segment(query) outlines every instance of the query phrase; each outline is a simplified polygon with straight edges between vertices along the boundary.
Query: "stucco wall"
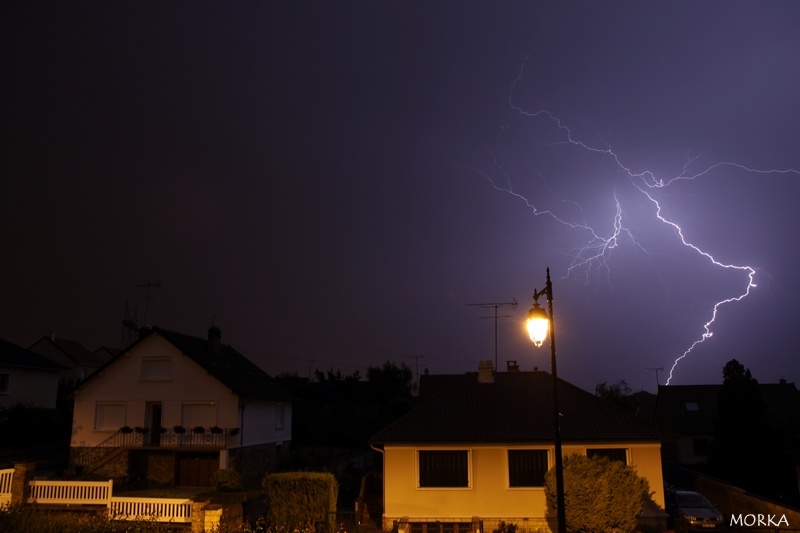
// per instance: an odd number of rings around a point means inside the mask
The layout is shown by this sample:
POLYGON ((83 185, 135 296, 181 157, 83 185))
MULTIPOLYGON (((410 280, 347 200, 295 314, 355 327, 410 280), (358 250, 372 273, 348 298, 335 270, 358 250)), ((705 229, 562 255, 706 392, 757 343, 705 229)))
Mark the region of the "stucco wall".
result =
POLYGON ((59 373, 14 367, 0 367, 0 373, 9 374, 9 381, 8 394, 0 394, 0 406, 9 406, 18 403, 25 405, 48 408, 55 408, 58 388, 59 373))
POLYGON ((242 446, 251 446, 269 443, 288 443, 291 439, 292 416, 291 403, 281 403, 261 400, 248 402, 244 407, 242 429, 242 446), (279 405, 283 405, 283 424, 277 424, 279 405))
MULTIPOLYGON (((546 508, 544 488, 509 488, 508 483, 507 446, 448 446, 447 449, 465 449, 470 451, 470 487, 450 489, 417 488, 417 450, 427 448, 408 446, 386 446, 384 461, 384 516, 389 522, 406 516, 412 522, 416 520, 468 521, 476 516, 486 519, 513 518, 516 522, 526 518, 537 522, 545 516, 546 508)), ((596 447, 614 448, 619 447, 630 448, 629 460, 636 469, 638 474, 648 480, 655 503, 663 508, 664 502, 661 468, 660 447, 656 444, 634 446, 619 444, 605 444, 596 447)), ((565 457, 573 453, 585 455, 587 446, 564 446, 562 452, 565 457)))
POLYGON ((230 422, 237 420, 238 397, 194 362, 157 334, 152 334, 84 384, 75 395, 72 446, 95 446, 114 433, 118 428, 95 430, 95 415, 98 402, 124 402, 125 426, 148 426, 147 414, 148 404, 159 401, 162 406, 162 426, 169 427, 182 424, 182 409, 184 404, 192 402, 214 403, 214 421, 207 424, 230 428, 230 422), (160 381, 142 380, 142 356, 169 359, 172 366, 171 379, 160 381))

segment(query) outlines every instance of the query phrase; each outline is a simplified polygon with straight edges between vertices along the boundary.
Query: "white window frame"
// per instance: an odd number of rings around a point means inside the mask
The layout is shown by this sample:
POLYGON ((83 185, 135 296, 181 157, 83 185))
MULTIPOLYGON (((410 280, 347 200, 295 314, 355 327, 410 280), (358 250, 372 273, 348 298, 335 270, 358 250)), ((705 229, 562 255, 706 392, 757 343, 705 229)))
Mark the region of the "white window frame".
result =
POLYGON ((154 381, 167 382, 173 380, 173 362, 171 357, 167 356, 145 356, 141 358, 140 377, 140 381, 154 381), (153 364, 152 369, 166 370, 162 373, 154 373, 151 375, 145 372, 147 363, 153 364))
POLYGON ((417 490, 434 490, 438 491, 445 490, 473 490, 473 467, 472 469, 473 456, 472 449, 464 447, 448 447, 446 448, 421 448, 415 449, 415 464, 416 486, 417 490), (467 456, 467 486, 422 486, 420 480, 420 452, 466 452, 467 456))
MULTIPOLYGON (((126 403, 119 401, 97 401, 95 404, 95 408, 93 429, 97 431, 117 431, 126 424, 126 418, 127 414, 126 409, 126 403), (115 418, 121 414, 121 420, 116 420, 107 424, 101 425, 98 423, 107 417, 105 417, 98 416, 103 408, 115 408, 114 415, 117 415, 114 417, 108 417, 109 418, 115 418), (115 410, 117 409, 121 410, 118 412, 115 410)), ((112 414, 110 410, 108 414, 112 414)))
POLYGON ((510 447, 505 450, 505 467, 507 486, 509 490, 544 490, 544 483, 539 486, 532 485, 528 486, 517 485, 513 486, 511 484, 511 477, 509 456, 511 451, 542 451, 546 453, 547 459, 547 468, 548 470, 554 467, 553 452, 552 448, 544 447, 510 447))
POLYGON ((586 448, 585 453, 586 456, 589 457, 589 451, 617 450, 621 450, 625 452, 625 465, 631 465, 631 451, 629 447, 623 446, 592 446, 586 448))
POLYGON ((217 406, 217 402, 213 401, 187 401, 181 403, 181 424, 188 430, 198 426, 208 428, 217 425, 218 411, 217 406), (205 423, 199 424, 191 420, 187 420, 186 416, 187 412, 186 407, 194 407, 204 407, 209 408, 210 411, 213 411, 213 416, 205 423))

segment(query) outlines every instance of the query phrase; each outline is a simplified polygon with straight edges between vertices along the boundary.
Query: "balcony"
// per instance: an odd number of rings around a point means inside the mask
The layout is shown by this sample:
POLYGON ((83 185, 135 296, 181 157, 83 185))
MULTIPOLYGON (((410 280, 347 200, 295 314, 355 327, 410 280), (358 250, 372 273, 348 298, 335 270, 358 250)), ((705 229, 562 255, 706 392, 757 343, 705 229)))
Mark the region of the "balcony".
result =
POLYGON ((78 448, 73 456, 73 464, 80 467, 85 471, 91 471, 111 459, 123 450, 135 448, 157 448, 174 450, 189 449, 221 450, 237 445, 239 441, 240 430, 236 428, 202 427, 184 428, 176 425, 173 429, 161 428, 154 432, 149 428, 135 427, 137 428, 124 427, 94 447, 84 448, 78 448))

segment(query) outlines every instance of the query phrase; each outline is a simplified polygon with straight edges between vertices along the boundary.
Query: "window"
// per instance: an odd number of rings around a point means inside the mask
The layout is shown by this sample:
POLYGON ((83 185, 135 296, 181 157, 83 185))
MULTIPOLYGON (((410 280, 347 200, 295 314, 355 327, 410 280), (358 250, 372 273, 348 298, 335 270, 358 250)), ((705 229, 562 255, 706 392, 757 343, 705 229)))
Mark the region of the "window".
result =
POLYGON ((94 430, 113 431, 118 430, 125 425, 125 419, 126 411, 124 402, 96 402, 96 408, 94 430))
POLYGON ((10 374, 6 373, 0 373, 0 394, 8 394, 9 390, 10 374))
POLYGON ((172 360, 168 357, 143 357, 141 363, 141 380, 146 381, 172 381, 172 360))
POLYGON ((685 407, 686 411, 692 412, 696 412, 700 411, 699 403, 691 401, 689 402, 685 402, 685 407))
POLYGON ((187 428, 193 428, 198 426, 205 427, 210 427, 216 425, 216 404, 213 402, 198 402, 194 403, 184 403, 182 406, 182 424, 187 428))
POLYGON ((282 403, 277 403, 276 406, 276 412, 275 429, 284 429, 285 425, 285 405, 282 403))
POLYGON ((587 456, 589 458, 598 456, 607 458, 611 461, 618 461, 627 464, 627 449, 623 448, 596 448, 594 449, 587 449, 587 456))
POLYGON ((509 487, 543 487, 545 474, 548 469, 548 452, 545 450, 508 450, 508 463, 509 487))
POLYGON ((465 450, 420 450, 418 454, 419 474, 419 487, 469 487, 469 477, 468 466, 469 452, 465 450))

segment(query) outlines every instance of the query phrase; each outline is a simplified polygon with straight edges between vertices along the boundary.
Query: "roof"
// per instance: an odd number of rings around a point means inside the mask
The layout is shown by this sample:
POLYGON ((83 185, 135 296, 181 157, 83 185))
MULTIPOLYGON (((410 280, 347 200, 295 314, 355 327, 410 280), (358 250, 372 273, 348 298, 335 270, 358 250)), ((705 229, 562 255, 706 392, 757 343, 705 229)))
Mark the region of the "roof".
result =
POLYGON ((36 369, 46 371, 59 372, 67 368, 47 358, 29 350, 16 345, 6 340, 0 339, 0 366, 36 369))
MULTIPOLYGON (((656 414, 658 423, 678 433, 686 435, 707 435, 713 433, 719 392, 722 388, 723 384, 708 384, 704 385, 679 385, 659 386, 656 414)), ((800 394, 793 383, 782 382, 769 384, 758 383, 758 387, 767 409, 770 424, 773 429, 792 432, 797 432, 800 427, 800 394)))
POLYGON ((102 365, 102 361, 95 356, 90 351, 77 341, 61 338, 52 338, 49 336, 45 336, 30 347, 33 349, 41 342, 46 342, 52 344, 66 356, 77 364, 83 366, 91 366, 98 367, 102 365))
MULTIPOLYGON (((553 423, 552 378, 549 373, 541 371, 523 372, 495 372, 493 383, 479 383, 476 372, 456 376, 434 378, 438 391, 420 394, 420 405, 373 436, 369 441, 375 445, 411 443, 477 443, 552 442, 554 438, 553 423)), ((660 434, 655 425, 642 419, 563 380, 558 380, 558 387, 562 442, 660 441, 660 434)))
MULTIPOLYGON (((207 339, 192 336, 156 327, 149 327, 140 333, 140 339, 112 358, 104 367, 111 365, 119 358, 152 335, 159 335, 239 396, 250 399, 291 400, 291 395, 264 371, 229 345, 220 343, 218 350, 214 349, 213 344, 207 339)), ((88 377, 84 384, 91 380, 101 372, 96 372, 88 377)))

